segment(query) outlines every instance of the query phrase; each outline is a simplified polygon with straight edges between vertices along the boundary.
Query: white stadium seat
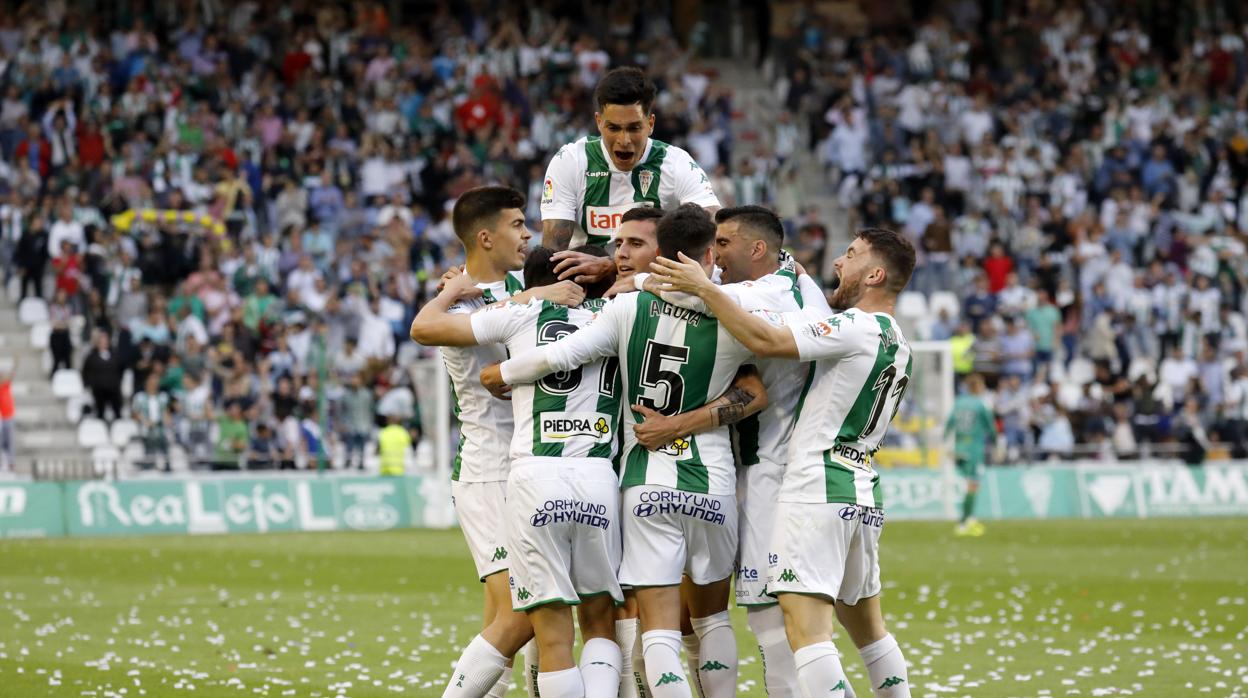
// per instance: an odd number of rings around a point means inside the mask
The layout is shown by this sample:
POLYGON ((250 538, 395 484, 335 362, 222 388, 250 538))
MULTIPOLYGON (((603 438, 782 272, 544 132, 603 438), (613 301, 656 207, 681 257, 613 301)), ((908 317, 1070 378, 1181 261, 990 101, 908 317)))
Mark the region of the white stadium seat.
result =
POLYGON ((19 308, 19 320, 26 325, 30 325, 39 322, 46 322, 49 318, 47 304, 41 299, 33 297, 29 297, 21 301, 19 308))
POLYGON ((960 316, 960 303, 957 296, 953 292, 947 291, 937 291, 932 293, 928 301, 928 306, 932 319, 939 317, 940 309, 946 309, 949 320, 957 320, 960 316))
POLYGON ((48 349, 50 345, 50 339, 51 327, 50 323, 43 321, 33 323, 30 327, 30 342, 32 347, 36 349, 48 349))
POLYGON ((127 419, 118 419, 112 423, 110 433, 111 443, 118 448, 123 448, 134 439, 138 432, 138 425, 135 421, 127 419))
POLYGON ((917 292, 902 292, 898 298, 896 309, 898 317, 905 317, 922 318, 928 314, 928 303, 925 295, 917 292))
POLYGON ((84 420, 79 424, 78 433, 78 444, 83 448, 92 448, 109 445, 109 436, 107 424, 101 420, 93 418, 89 418, 84 420))
POLYGON ((1095 367, 1091 361, 1083 357, 1079 357, 1071 360, 1066 377, 1066 381, 1081 386, 1085 385, 1093 381, 1095 377, 1095 367))
POLYGON ((55 396, 63 399, 73 397, 80 397, 84 392, 84 387, 81 376, 77 370, 73 369, 60 369, 53 375, 52 384, 52 391, 55 396))

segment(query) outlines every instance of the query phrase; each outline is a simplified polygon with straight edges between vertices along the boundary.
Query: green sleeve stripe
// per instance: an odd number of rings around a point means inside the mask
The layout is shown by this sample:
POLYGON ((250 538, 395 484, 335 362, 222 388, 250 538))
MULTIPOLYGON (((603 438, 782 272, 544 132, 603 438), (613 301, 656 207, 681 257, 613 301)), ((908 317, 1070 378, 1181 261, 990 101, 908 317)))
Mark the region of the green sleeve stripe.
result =
POLYGON ((509 273, 505 275, 505 289, 509 296, 524 291, 524 286, 520 279, 514 275, 509 273))

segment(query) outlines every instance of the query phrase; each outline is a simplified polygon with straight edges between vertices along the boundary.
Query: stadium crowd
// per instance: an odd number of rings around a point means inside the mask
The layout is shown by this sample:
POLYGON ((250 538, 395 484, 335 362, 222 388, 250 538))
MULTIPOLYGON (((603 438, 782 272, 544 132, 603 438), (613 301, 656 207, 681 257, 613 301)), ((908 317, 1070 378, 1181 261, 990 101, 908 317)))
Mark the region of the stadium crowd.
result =
POLYGON ((798 119, 830 176, 830 194, 855 212, 858 225, 886 225, 905 232, 921 253, 912 290, 927 294, 898 308, 917 320, 923 338, 952 340, 957 374, 980 373, 987 377, 1012 460, 1027 455, 1126 457, 1166 448, 1198 463, 1217 441, 1244 457, 1248 412, 1248 349, 1245 238, 1248 224, 1248 13, 1237 3, 1166 3, 1139 5, 1098 1, 1009 3, 996 16, 980 2, 946 2, 895 32, 852 35, 848 18, 811 5, 794 13, 776 45, 780 99, 798 119))
POLYGON ((608 13, 562 14, 510 1, 488 15, 441 2, 431 16, 395 21, 382 4, 150 3, 83 16, 61 3, 27 3, 0 21, 0 267, 28 293, 49 298, 54 365, 80 367, 101 417, 127 412, 140 422, 149 453, 164 453, 174 441, 204 460, 309 463, 332 442, 357 454, 389 413, 399 415, 419 438, 419 405, 405 366, 428 352, 405 341, 407 326, 444 268, 461 260, 447 214, 457 193, 495 181, 528 191, 530 221, 536 227, 544 166, 555 148, 593 130, 590 90, 609 66, 642 64, 660 86, 655 137, 684 146, 703 165, 724 205, 767 203, 785 216, 795 257, 815 270, 831 235, 798 187, 800 151, 812 149, 828 173, 828 194, 855 213, 855 224, 896 226, 915 242, 921 256, 913 288, 927 298, 913 309, 923 338, 952 340, 957 373, 984 373, 1012 460, 1037 455, 1128 457, 1178 443, 1192 461, 1221 441, 1243 456, 1248 435, 1248 388, 1244 234, 1248 227, 1248 26, 1233 3, 1176 4, 1174 17, 1095 2, 1029 3, 995 16, 975 1, 946 2, 902 31, 871 30, 805 4, 775 15, 778 117, 753 144, 733 142, 734 94, 679 45, 661 2, 637 0, 608 13))
POLYGON ((397 415, 419 440, 420 414, 407 367, 425 351, 407 341, 407 327, 444 268, 463 259, 448 216, 456 195, 482 183, 503 182, 527 192, 532 226, 537 226, 543 171, 555 148, 593 130, 590 90, 610 65, 634 62, 649 66, 661 89, 655 137, 687 143, 709 170, 731 161, 731 92, 693 65, 654 2, 637 2, 609 15, 555 14, 527 3, 505 2, 488 14, 444 2, 430 15, 394 22, 383 3, 207 3, 144 3, 85 16, 60 3, 26 3, 0 21, 0 255, 5 279, 20 277, 22 294, 48 298, 53 368, 79 367, 101 419, 128 413, 138 424, 149 457, 163 461, 175 442, 196 460, 230 467, 246 459, 254 466, 310 464, 326 453, 354 464, 387 416, 397 415))

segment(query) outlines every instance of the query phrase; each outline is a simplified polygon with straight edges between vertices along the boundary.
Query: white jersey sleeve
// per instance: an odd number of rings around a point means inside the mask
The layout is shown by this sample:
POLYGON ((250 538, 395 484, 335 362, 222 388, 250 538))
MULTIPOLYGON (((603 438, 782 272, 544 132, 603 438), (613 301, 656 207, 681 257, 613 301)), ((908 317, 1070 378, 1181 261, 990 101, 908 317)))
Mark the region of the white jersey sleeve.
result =
POLYGON ((812 320, 812 314, 808 311, 804 310, 800 312, 783 314, 784 322, 792 334, 798 349, 800 361, 809 361, 840 358, 860 350, 861 339, 854 330, 852 319, 847 319, 841 314, 827 316, 821 320, 812 320))
POLYGON ((541 299, 534 299, 528 304, 521 304, 510 302, 497 303, 474 312, 471 317, 473 333, 479 345, 499 343, 504 344, 527 323, 536 312, 529 307, 535 304, 541 306, 541 299))
POLYGON ((597 317, 585 327, 564 338, 503 362, 500 368, 504 381, 509 385, 530 383, 552 372, 569 370, 598 359, 617 354, 622 329, 627 323, 627 315, 621 303, 613 301, 607 303, 597 317))
POLYGON ((670 145, 663 163, 663 175, 661 183, 667 183, 664 189, 670 188, 666 196, 662 197, 664 208, 674 208, 681 204, 692 203, 705 207, 720 207, 721 203, 713 191, 709 178, 704 171, 685 150, 670 145))
POLYGON ((548 164, 544 181, 542 198, 540 207, 542 220, 569 220, 579 222, 586 186, 586 166, 583 141, 563 145, 548 164))
POLYGON ((804 310, 826 316, 834 314, 821 287, 809 275, 803 274, 798 277, 798 286, 803 298, 804 310))

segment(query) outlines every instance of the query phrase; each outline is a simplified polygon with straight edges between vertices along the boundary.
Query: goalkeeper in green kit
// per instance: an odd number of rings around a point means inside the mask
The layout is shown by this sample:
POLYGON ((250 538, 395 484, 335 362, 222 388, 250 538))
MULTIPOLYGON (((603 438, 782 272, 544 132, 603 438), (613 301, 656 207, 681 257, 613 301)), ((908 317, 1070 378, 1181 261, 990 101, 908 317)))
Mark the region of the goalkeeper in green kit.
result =
POLYGON ((954 535, 963 536, 981 536, 984 532, 984 525, 973 518, 974 504, 985 460, 986 447, 990 439, 994 440, 998 432, 994 415, 983 396, 985 386, 982 376, 973 373, 966 378, 967 392, 957 396, 945 428, 946 435, 952 433, 955 437, 955 461, 959 475, 966 479, 966 490, 960 520, 954 535))

